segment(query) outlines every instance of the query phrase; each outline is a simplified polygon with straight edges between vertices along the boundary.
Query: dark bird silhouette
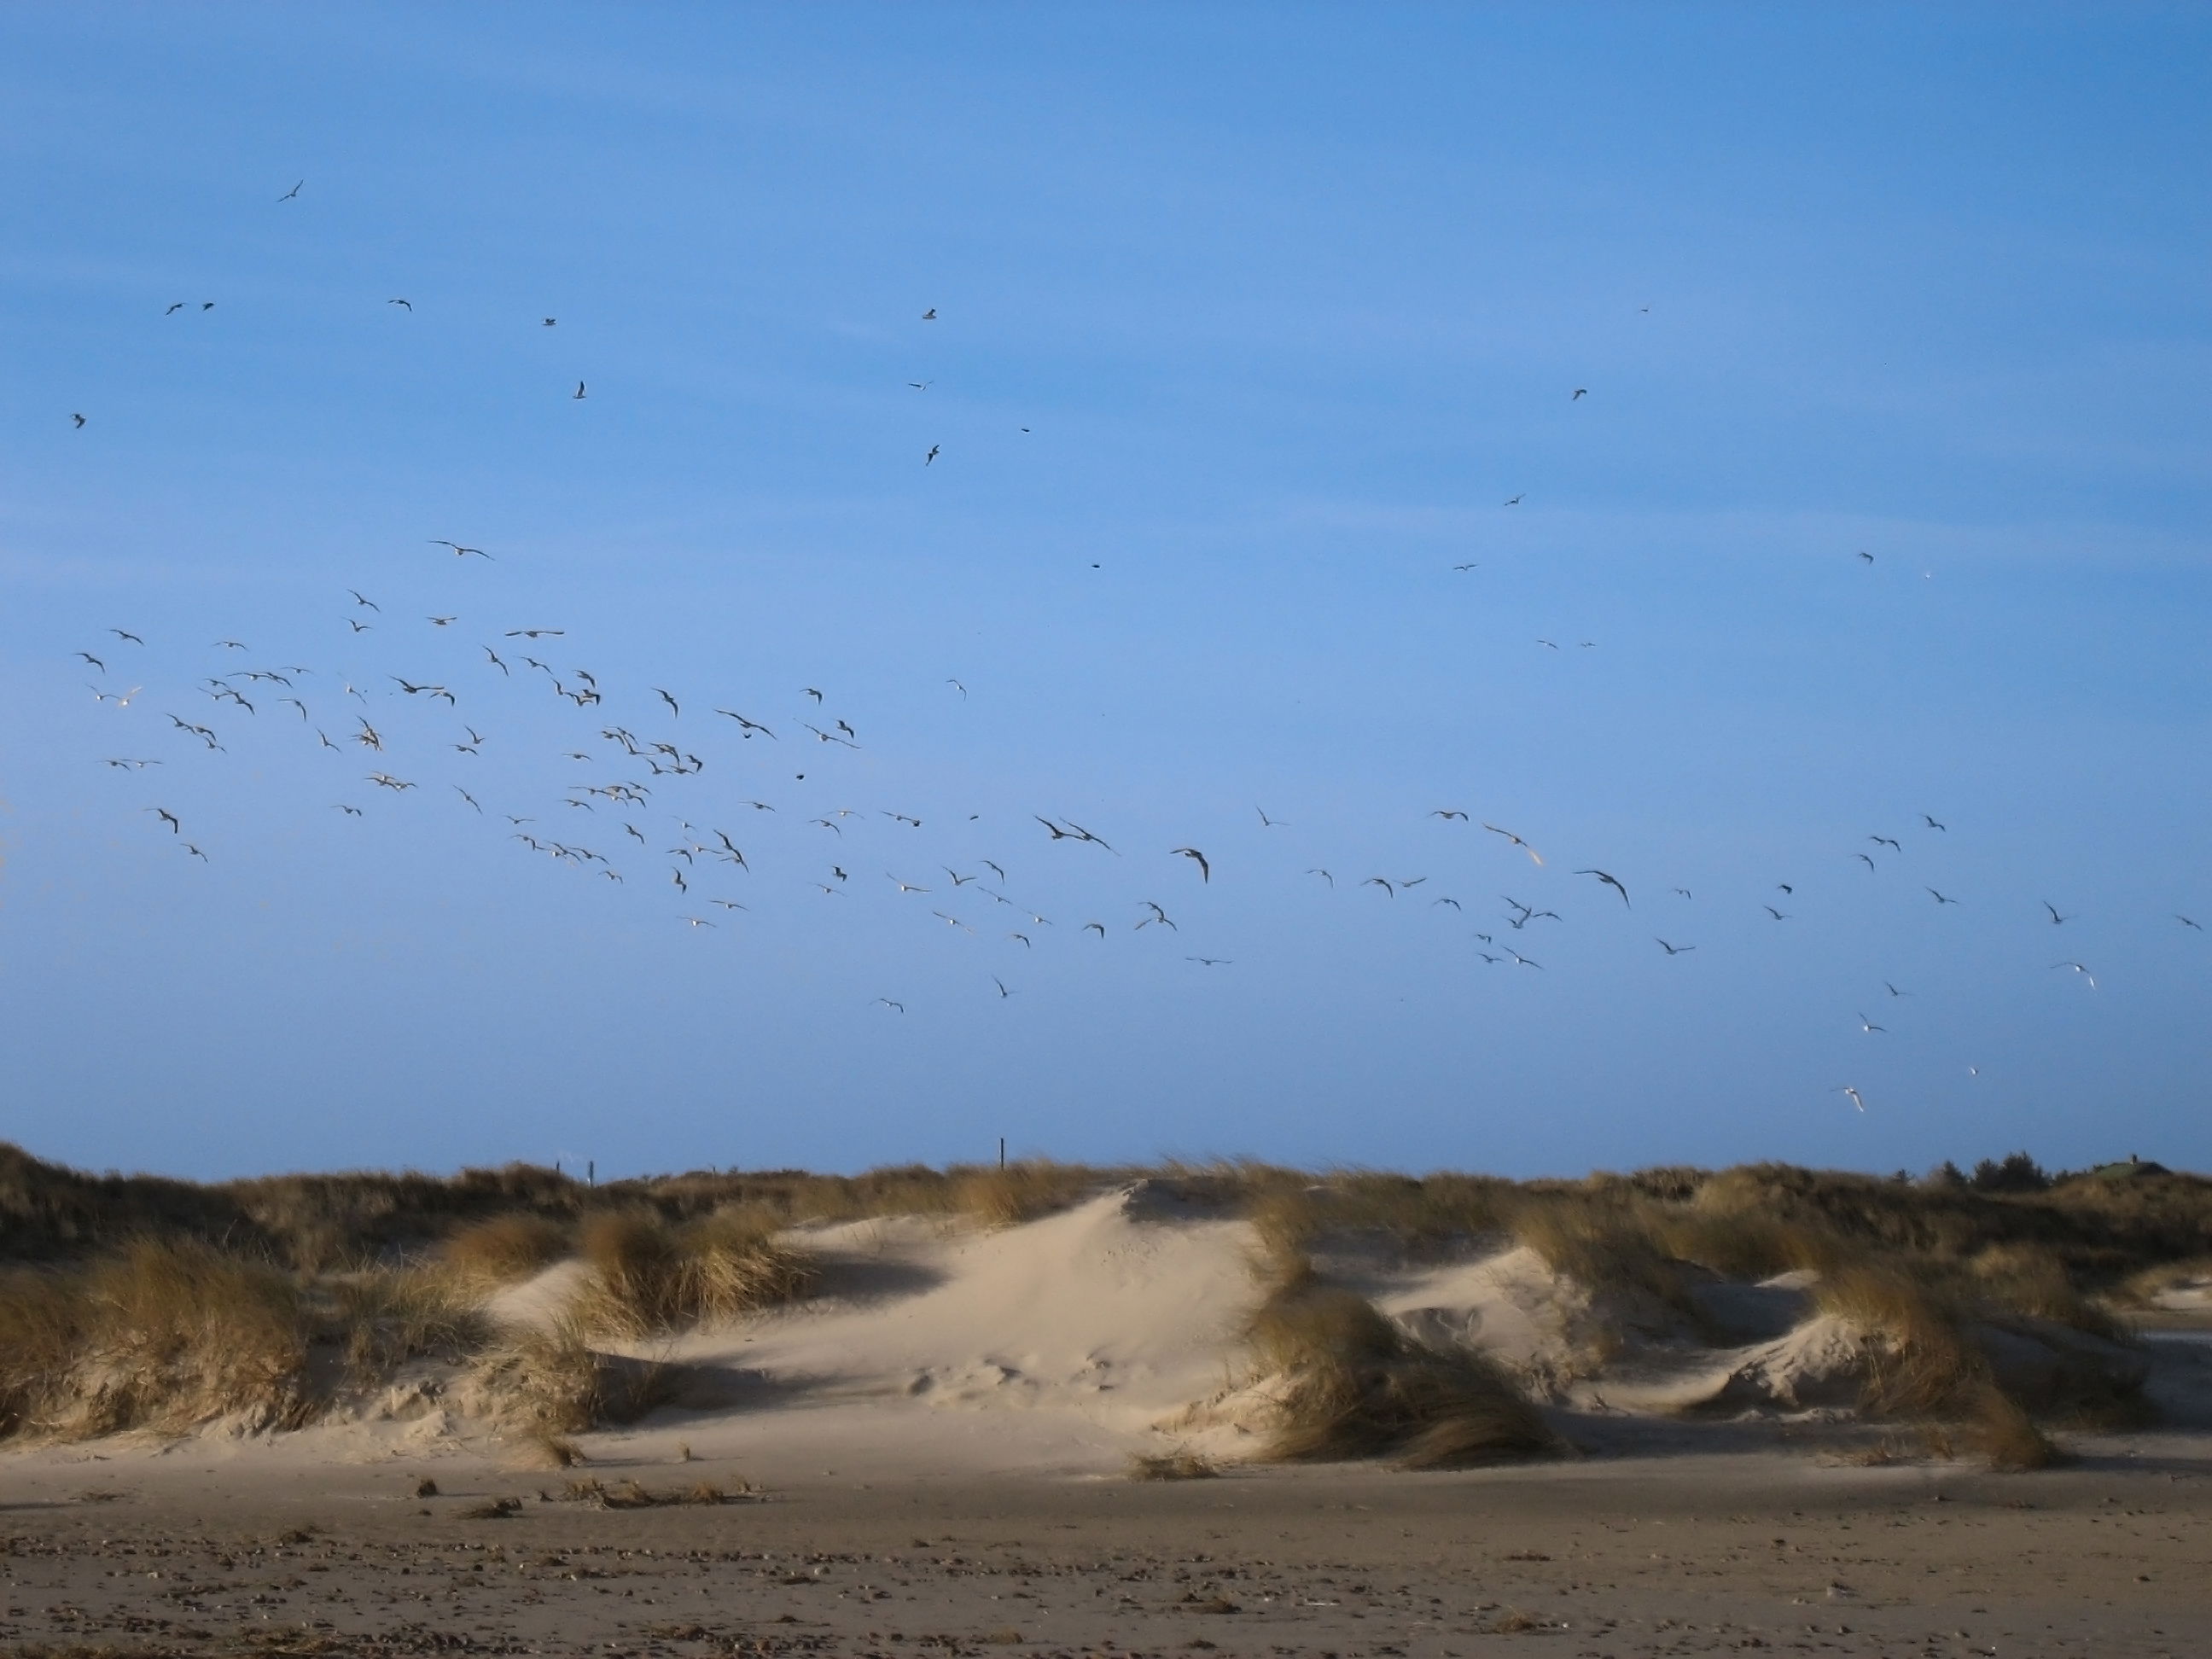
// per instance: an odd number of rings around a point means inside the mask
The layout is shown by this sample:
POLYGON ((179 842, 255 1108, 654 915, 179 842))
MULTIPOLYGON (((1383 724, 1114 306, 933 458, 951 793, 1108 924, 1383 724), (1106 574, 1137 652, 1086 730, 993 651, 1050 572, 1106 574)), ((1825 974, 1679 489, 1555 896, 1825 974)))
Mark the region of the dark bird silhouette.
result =
POLYGON ((1106 929, 1103 924, 1094 921, 1085 924, 1083 929, 1079 931, 1096 931, 1103 940, 1106 936, 1106 929))
POLYGON ((1870 552, 1861 550, 1856 553, 1857 557, 1869 564, 1875 563, 1875 556, 1870 552))
POLYGON ((680 717, 680 708, 676 698, 661 688, 653 688, 656 693, 671 708, 673 714, 680 717))
POLYGON ((1468 821, 1470 816, 1463 811, 1449 809, 1436 809, 1426 815, 1449 821, 1455 819, 1462 821, 1468 821))
POLYGON ((86 662, 93 666, 99 672, 105 672, 105 665, 104 662, 88 653, 79 652, 75 653, 86 662))
POLYGON ((1463 573, 1479 568, 1479 562, 1468 562, 1455 565, 1452 568, 1455 572, 1463 573))
POLYGON ((1194 848, 1184 847, 1171 850, 1171 854, 1185 856, 1194 860, 1200 870, 1202 883, 1210 883, 1210 864, 1204 854, 1194 848))
POLYGON ((1625 907, 1631 908, 1628 893, 1624 885, 1615 878, 1605 872, 1595 868, 1577 871, 1573 873, 1595 876, 1603 884, 1613 888, 1622 898, 1625 907))
POLYGON ((165 309, 164 315, 171 315, 184 308, 186 302, 173 302, 165 309))
POLYGON ((1332 874, 1326 869, 1317 867, 1310 869, 1306 873, 1321 876, 1333 889, 1334 885, 1334 878, 1332 874))
POLYGON ((1851 856, 1865 864, 1870 872, 1877 872, 1877 867, 1870 856, 1861 853, 1854 853, 1851 856))
POLYGON ((106 630, 122 641, 143 646, 144 642, 141 637, 121 629, 110 628, 106 630))
POLYGON ((1486 822, 1481 825, 1486 830, 1500 835, 1508 840, 1510 843, 1524 851, 1536 865, 1540 866, 1545 862, 1538 853, 1516 833, 1486 822))
POLYGON ((297 198, 304 184, 304 179, 295 183, 292 189, 276 199, 280 202, 288 201, 297 198))
POLYGON ((1942 894, 1931 887, 1924 889, 1936 899, 1939 905, 1957 904, 1961 902, 1942 894))
POLYGON ((1570 401, 1575 401, 1588 394, 1588 388, 1577 388, 1572 392, 1570 401))
POLYGON ((71 416, 75 428, 82 429, 87 423, 87 418, 82 413, 73 413, 71 416))
POLYGON ((882 1005, 903 1015, 907 1011, 904 1004, 887 998, 877 998, 871 1006, 882 1005))
POLYGON ((2198 931, 2204 931, 2201 925, 2184 915, 2176 912, 2173 918, 2188 927, 2198 931))
POLYGON ((941 452, 941 447, 933 444, 925 456, 925 466, 933 464, 941 452))
POLYGON ((921 320, 938 320, 938 313, 933 306, 924 312, 921 315, 921 320))
POLYGON ((1358 884, 1363 885, 1373 884, 1382 888, 1388 896, 1395 897, 1395 889, 1392 883, 1382 878, 1370 878, 1363 879, 1358 884))
POLYGON ((2043 901, 2043 906, 2048 913, 2052 925, 2061 925, 2073 917, 2062 915, 2048 901, 2043 901))
POLYGON ((1871 835, 1867 838, 1874 843, 1884 845, 1901 854, 1901 844, 1895 840, 1877 835, 1871 835))
POLYGON ((333 809, 357 817, 363 816, 362 810, 356 806, 342 803, 333 805, 333 809))
POLYGON ((1947 833, 1947 825, 1936 820, 1931 817, 1923 813, 1923 819, 1927 827, 1932 830, 1947 833))
POLYGON ((1255 811, 1258 815, 1263 828, 1274 827, 1284 827, 1280 821, 1272 819, 1262 809, 1255 806, 1255 811))
POLYGON ((144 809, 150 811, 171 828, 173 834, 179 834, 181 827, 179 820, 172 813, 163 807, 144 809))
POLYGON ((387 301, 387 304, 402 307, 408 309, 411 312, 412 308, 411 302, 403 298, 394 298, 387 301))
POLYGON ((1185 959, 1209 967, 1218 965, 1233 965, 1233 959, 1215 958, 1205 957, 1191 956, 1185 959))
POLYGON ((580 380, 574 391, 572 394, 572 398, 580 400, 586 397, 586 383, 580 380))
POLYGON ((1518 495, 1505 501, 1503 505, 1509 507, 1519 505, 1524 498, 1523 495, 1518 495))
POLYGON ((1697 946, 1676 946, 1663 939, 1655 936, 1655 941, 1660 944, 1669 957, 1696 951, 1697 946))
POLYGON ((1773 920, 1778 921, 1790 918, 1774 907, 1769 905, 1764 907, 1773 920))

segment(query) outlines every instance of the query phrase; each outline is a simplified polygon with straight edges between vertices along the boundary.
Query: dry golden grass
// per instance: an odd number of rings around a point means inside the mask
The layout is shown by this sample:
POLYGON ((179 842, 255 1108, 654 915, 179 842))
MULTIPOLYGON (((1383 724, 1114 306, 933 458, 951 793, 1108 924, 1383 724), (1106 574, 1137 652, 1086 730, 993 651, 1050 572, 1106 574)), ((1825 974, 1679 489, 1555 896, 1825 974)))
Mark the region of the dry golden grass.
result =
POLYGON ((1273 1379, 1277 1404, 1272 1434, 1261 1456, 1273 1462, 1333 1461, 1395 1454, 1407 1468, 1435 1468, 1551 1455, 1562 1450, 1561 1443, 1509 1379, 1487 1361, 1470 1352, 1443 1352, 1412 1340, 1362 1298, 1346 1291, 1302 1289, 1279 1292, 1261 1305, 1247 1334, 1260 1371, 1273 1379))
POLYGON ((256 1427, 296 1426, 312 1410, 306 1383, 313 1323, 298 1285, 284 1272, 197 1243, 143 1238, 70 1273, 18 1273, 0 1287, 0 1403, 9 1429, 77 1439, 138 1427, 178 1430, 217 1417, 234 1415, 256 1427))
POLYGON ((812 1287, 816 1273, 804 1255, 775 1241, 774 1218, 750 1207, 720 1210, 683 1227, 672 1226, 653 1211, 640 1207, 587 1216, 580 1231, 580 1252, 590 1273, 575 1305, 575 1316, 588 1330, 632 1339, 737 1316, 804 1297, 812 1287))
POLYGON ((1977 1390, 1969 1414, 1960 1428, 1967 1443, 1992 1469, 2009 1472, 2045 1468, 2063 1461, 2063 1455, 2024 1407, 1992 1384, 1977 1390))
POLYGON ((375 1267, 338 1279, 329 1287, 336 1331, 343 1337, 348 1370, 356 1382, 370 1382, 407 1360, 426 1357, 457 1362, 484 1345, 490 1329, 466 1283, 441 1268, 375 1267))
POLYGON ((1821 1312, 1850 1322, 1875 1339, 1874 1366, 1863 1401, 1867 1409, 1886 1416, 1940 1415, 1958 1413, 1973 1402, 1987 1382, 1987 1365, 1963 1331, 1961 1311, 1899 1269, 1870 1266, 1845 1268, 1824 1277, 1814 1289, 1815 1304, 1821 1312))
POLYGON ((493 1290, 528 1278, 565 1255, 568 1247, 568 1230, 548 1217, 520 1212, 497 1216, 465 1226, 447 1237, 439 1250, 440 1258, 458 1281, 479 1291, 493 1290))
POLYGON ((541 1450, 561 1437, 606 1424, 632 1421, 670 1399, 680 1376, 679 1367, 605 1353, 592 1349, 582 1326, 570 1319, 547 1329, 513 1329, 475 1358, 462 1395, 469 1406, 529 1447, 541 1450))
POLYGON ((988 1226, 1017 1225, 1079 1202, 1099 1185, 1098 1174, 1081 1166, 1058 1164, 1048 1160, 1026 1159, 998 1167, 977 1167, 957 1171, 951 1193, 951 1208, 988 1226))
POLYGON ((2002 1311, 2043 1319, 2112 1340, 2124 1340, 2127 1334, 2118 1320, 2077 1289, 2057 1256, 2046 1247, 2024 1243, 1991 1244, 1976 1254, 1966 1265, 1973 1291, 1984 1302, 2002 1311))
POLYGON ((1223 1471, 1214 1461, 1187 1447, 1179 1447, 1162 1454, 1132 1454, 1127 1467, 1127 1479, 1140 1482, 1173 1481, 1218 1478, 1223 1471))

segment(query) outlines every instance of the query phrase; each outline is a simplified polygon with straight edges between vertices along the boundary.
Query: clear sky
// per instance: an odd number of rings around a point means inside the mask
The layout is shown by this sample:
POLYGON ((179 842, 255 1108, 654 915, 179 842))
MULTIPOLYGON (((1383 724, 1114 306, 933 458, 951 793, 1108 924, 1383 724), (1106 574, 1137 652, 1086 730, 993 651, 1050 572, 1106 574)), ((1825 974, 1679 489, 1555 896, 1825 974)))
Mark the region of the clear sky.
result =
POLYGON ((1889 1170, 2027 1148, 2054 1165, 2129 1154, 2212 1165, 2212 922, 2207 272, 2212 15, 2186 8, 2183 7, 19 5, 0 11, 0 1135, 73 1163, 187 1173, 589 1158, 605 1171, 988 1158, 994 1146, 1089 1160, 1213 1154, 1522 1174, 1771 1158, 1889 1170))

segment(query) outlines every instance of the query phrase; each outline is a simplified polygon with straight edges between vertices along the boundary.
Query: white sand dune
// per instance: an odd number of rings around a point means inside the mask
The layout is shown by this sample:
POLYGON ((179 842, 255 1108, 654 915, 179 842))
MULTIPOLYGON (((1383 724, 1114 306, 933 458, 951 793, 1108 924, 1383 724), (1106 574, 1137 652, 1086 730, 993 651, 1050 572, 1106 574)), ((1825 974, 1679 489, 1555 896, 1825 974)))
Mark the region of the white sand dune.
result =
MULTIPOLYGON (((866 1480, 1012 1474, 1097 1475, 1120 1472, 1130 1454, 1182 1443, 1232 1460, 1253 1450, 1276 1395, 1250 1371, 1241 1334, 1261 1292, 1253 1230, 1184 1197, 1171 1182, 1145 1181, 1030 1224, 998 1230, 914 1216, 801 1229, 790 1236, 820 1267, 818 1293, 793 1306, 621 1352, 684 1366, 684 1404, 583 1437, 594 1462, 651 1463, 690 1455, 773 1480, 836 1471, 866 1480)), ((1449 1259, 1414 1262, 1358 1239, 1334 1240, 1314 1254, 1321 1280, 1358 1291, 1423 1343, 1480 1349, 1520 1378, 1573 1438, 1580 1424, 1731 1419, 1810 1424, 1850 1420, 1873 1354, 1868 1334, 1813 1310, 1809 1273, 1740 1284, 1709 1277, 1696 1285, 1693 1312, 1643 1292, 1584 1286, 1512 1240, 1473 1241, 1449 1259)), ((239 1424, 211 1425, 191 1442, 222 1454, 344 1462, 513 1455, 451 1368, 424 1363, 308 1430, 270 1437, 239 1424)), ((2069 1364, 2130 1375, 2139 1357, 2080 1333, 2018 1322, 1978 1334, 1998 1372, 2031 1385, 2069 1364)), ((500 1322, 544 1326, 559 1319, 585 1279, 582 1264, 567 1261, 493 1298, 488 1311, 500 1322)))

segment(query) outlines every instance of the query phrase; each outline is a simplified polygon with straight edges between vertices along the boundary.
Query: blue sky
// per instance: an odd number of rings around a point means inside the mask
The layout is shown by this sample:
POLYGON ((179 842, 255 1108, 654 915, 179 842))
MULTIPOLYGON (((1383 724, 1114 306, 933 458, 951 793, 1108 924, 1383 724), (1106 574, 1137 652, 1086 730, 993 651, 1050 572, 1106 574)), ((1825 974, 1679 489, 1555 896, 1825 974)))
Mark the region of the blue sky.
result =
POLYGON ((2208 782, 2206 17, 2188 8, 82 6, 1 14, 0 358, 0 1019, 6 1136, 72 1163, 187 1172, 592 1158, 603 1171, 979 1158, 994 1146, 1102 1160, 1178 1153, 1528 1173, 1771 1158, 1885 1170, 2027 1148, 2055 1165, 2137 1152, 2203 1168, 2212 959, 2208 782))

